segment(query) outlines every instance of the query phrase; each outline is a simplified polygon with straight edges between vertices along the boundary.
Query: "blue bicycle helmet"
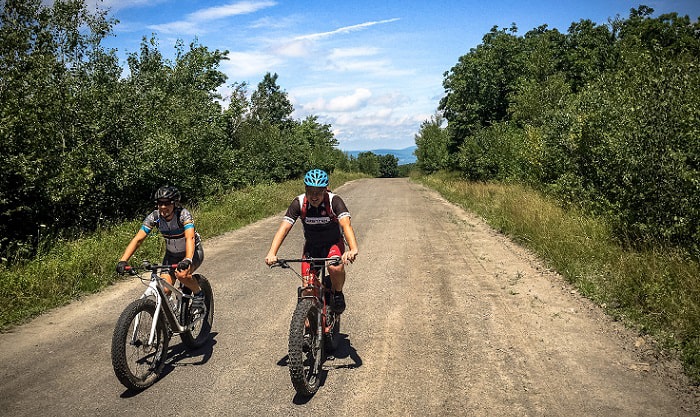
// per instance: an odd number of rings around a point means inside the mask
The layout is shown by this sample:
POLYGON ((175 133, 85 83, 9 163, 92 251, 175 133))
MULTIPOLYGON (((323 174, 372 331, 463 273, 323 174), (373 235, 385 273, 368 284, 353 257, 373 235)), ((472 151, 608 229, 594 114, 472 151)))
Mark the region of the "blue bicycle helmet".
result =
POLYGON ((304 182, 306 186, 317 187, 327 187, 329 183, 329 179, 328 175, 325 171, 318 169, 312 169, 306 173, 304 178, 304 182))

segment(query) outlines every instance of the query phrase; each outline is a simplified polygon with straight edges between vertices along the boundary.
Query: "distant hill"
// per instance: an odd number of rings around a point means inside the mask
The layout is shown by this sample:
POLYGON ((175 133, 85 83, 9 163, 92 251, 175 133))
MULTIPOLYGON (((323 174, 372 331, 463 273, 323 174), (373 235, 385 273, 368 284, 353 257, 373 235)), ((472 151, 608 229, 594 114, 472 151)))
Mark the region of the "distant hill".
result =
POLYGON ((416 161, 416 157, 413 153, 417 147, 416 146, 413 146, 402 149, 385 149, 363 150, 343 151, 347 154, 356 158, 360 153, 365 152, 371 152, 377 155, 385 155, 390 154, 395 156, 398 160, 398 165, 403 165, 417 162, 416 161))

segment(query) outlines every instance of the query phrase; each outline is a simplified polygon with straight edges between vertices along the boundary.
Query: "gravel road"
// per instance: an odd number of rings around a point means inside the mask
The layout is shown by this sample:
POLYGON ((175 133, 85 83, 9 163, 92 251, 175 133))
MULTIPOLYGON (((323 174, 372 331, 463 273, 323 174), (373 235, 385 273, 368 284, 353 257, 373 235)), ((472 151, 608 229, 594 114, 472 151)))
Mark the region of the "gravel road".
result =
MULTIPOLYGON (((120 311, 144 290, 138 279, 119 282, 102 293, 89 296, 0 335, 0 416, 112 416, 131 415, 188 416, 294 416, 298 415, 377 416, 700 416, 700 395, 684 379, 678 363, 656 353, 651 343, 613 321, 525 250, 487 227, 481 219, 444 201, 439 195, 406 179, 370 179, 351 182, 336 190, 348 204, 360 247, 359 259, 349 267, 346 287, 347 311, 343 314, 340 349, 326 362, 324 383, 312 399, 295 396, 286 366, 288 325, 296 302, 297 279, 290 271, 267 268, 263 260, 282 213, 220 237, 205 240, 205 261, 200 270, 213 283, 216 305, 212 342, 198 351, 186 352, 177 336, 171 342, 170 360, 161 381, 137 395, 124 390, 113 374, 110 357, 111 334, 120 311)), ((280 257, 298 257, 302 243, 301 229, 297 224, 279 252, 280 257)))

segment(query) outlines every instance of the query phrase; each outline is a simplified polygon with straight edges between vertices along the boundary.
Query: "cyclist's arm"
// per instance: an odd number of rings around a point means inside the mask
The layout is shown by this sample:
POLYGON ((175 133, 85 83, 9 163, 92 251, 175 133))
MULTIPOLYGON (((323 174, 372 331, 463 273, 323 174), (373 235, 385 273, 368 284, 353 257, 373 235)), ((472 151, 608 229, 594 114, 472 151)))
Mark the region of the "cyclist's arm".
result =
POLYGON ((192 268, 191 263, 194 256, 195 248, 195 229, 192 223, 190 223, 191 227, 186 225, 184 230, 185 240, 185 259, 189 259, 191 265, 186 269, 182 269, 182 270, 178 267, 175 272, 176 278, 181 279, 188 277, 191 273, 192 268))
POLYGON ((351 216, 345 216, 338 220, 341 227, 343 231, 344 236, 349 248, 343 255, 343 261, 354 262, 355 259, 358 253, 358 247, 355 235, 351 223, 351 216))
POLYGON ((147 236, 147 233, 143 229, 139 229, 139 230, 129 244, 125 250, 121 258, 120 257, 120 261, 128 261, 129 259, 140 246, 147 236))
POLYGON ((185 254, 186 252, 185 258, 192 260, 194 256, 195 250, 195 227, 185 227, 184 233, 185 237, 185 249, 186 247, 185 254))
POLYGON ((267 265, 271 265, 277 261, 277 253, 287 235, 293 226, 294 225, 286 221, 282 221, 273 239, 271 246, 267 255, 265 261, 267 265))

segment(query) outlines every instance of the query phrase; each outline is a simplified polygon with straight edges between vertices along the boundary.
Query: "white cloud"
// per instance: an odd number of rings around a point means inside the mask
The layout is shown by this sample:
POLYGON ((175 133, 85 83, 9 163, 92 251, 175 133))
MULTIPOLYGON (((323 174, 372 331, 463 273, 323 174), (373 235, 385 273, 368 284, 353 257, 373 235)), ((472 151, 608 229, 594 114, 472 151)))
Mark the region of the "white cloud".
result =
POLYGON ((328 111, 336 112, 353 111, 366 106, 367 102, 372 95, 371 91, 365 88, 358 88, 351 96, 346 96, 336 97, 330 100, 328 107, 327 106, 328 111))
POLYGON ((257 20, 250 25, 251 28, 256 29, 263 29, 267 30, 272 29, 283 29, 288 28, 296 24, 299 18, 296 16, 288 16, 284 17, 263 17, 257 20))
POLYGON ((392 107, 396 107, 410 103, 410 97, 407 96, 398 91, 394 91, 392 92, 386 93, 379 96, 373 101, 375 105, 392 107))
POLYGON ((365 88, 357 88, 354 93, 350 95, 334 97, 330 100, 319 98, 303 105, 304 111, 311 112, 346 112, 355 111, 366 106, 368 101, 372 95, 371 91, 365 88))
POLYGON ((228 56, 230 60, 221 62, 221 70, 228 75, 230 81, 239 81, 242 76, 244 78, 258 75, 262 76, 265 72, 274 72, 273 68, 283 63, 279 58, 267 54, 256 52, 229 52, 228 56))
POLYGON ((389 59, 362 59, 366 57, 373 57, 380 54, 382 50, 376 47, 353 47, 351 48, 336 48, 332 49, 326 60, 326 65, 319 69, 323 71, 348 72, 353 72, 360 73, 372 76, 389 77, 397 77, 415 74, 415 69, 398 69, 394 67, 389 59))
POLYGON ((340 143, 341 149, 373 149, 386 147, 395 148, 401 148, 414 145, 414 135, 419 129, 421 123, 430 117, 425 114, 417 115, 409 111, 398 112, 391 108, 383 108, 359 113, 345 113, 334 115, 325 115, 323 122, 333 125, 333 131, 340 143))
POLYGON ((148 26, 149 28, 160 32, 167 33, 186 34, 193 35, 207 32, 206 24, 210 22, 238 15, 248 14, 256 12, 262 9, 275 6, 277 3, 273 1, 243 1, 226 5, 207 8, 196 11, 187 15, 184 20, 157 25, 148 26))
POLYGON ((189 21, 177 21, 169 23, 158 25, 151 25, 147 26, 148 28, 161 33, 170 34, 196 34, 199 27, 197 23, 189 21))
MULTIPOLYGON (((268 41, 269 45, 274 45, 271 49, 274 53, 283 56, 293 58, 307 57, 313 53, 316 46, 316 40, 329 37, 336 34, 342 34, 363 29, 378 24, 391 22, 399 19, 389 19, 377 22, 368 22, 356 25, 340 28, 333 31, 327 32, 303 35, 286 40, 280 40, 268 41)), ((360 47, 342 49, 338 48, 332 49, 327 59, 331 61, 347 58, 375 55, 380 51, 376 48, 360 47)), ((329 68, 337 68, 342 71, 343 65, 330 65, 329 68)))
POLYGON ((361 30, 375 25, 388 23, 400 20, 399 18, 394 18, 378 21, 372 21, 350 26, 343 27, 332 31, 303 35, 294 38, 295 40, 308 39, 314 40, 319 39, 330 37, 337 34, 343 34, 361 30))
POLYGON ((308 56, 311 52, 313 48, 314 44, 307 40, 299 40, 284 43, 272 49, 273 53, 278 55, 292 58, 296 58, 308 56))
POLYGON ((241 2, 199 10, 188 15, 188 19, 191 20, 201 22, 220 19, 232 16, 253 13, 259 10, 270 7, 275 6, 277 3, 273 1, 262 1, 258 2, 245 1, 241 2))

